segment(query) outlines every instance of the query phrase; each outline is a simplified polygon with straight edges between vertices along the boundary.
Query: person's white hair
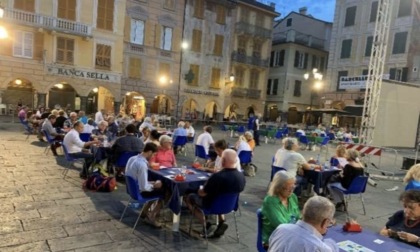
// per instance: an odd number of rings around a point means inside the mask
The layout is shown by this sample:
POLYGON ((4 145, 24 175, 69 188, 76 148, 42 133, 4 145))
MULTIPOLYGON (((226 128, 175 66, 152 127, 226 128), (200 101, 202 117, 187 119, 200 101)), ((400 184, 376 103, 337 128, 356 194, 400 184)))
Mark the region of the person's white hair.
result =
POLYGON ((293 145, 298 144, 298 142, 297 138, 287 137, 287 139, 286 137, 284 141, 283 139, 283 144, 285 149, 288 150, 292 150, 293 146, 293 145))
POLYGON ((75 116, 73 117, 77 117, 77 113, 75 112, 71 112, 69 116, 71 117, 75 116))
POLYGON ((159 142, 162 146, 164 142, 172 142, 172 138, 167 135, 163 135, 159 137, 159 142))
POLYGON ((185 122, 184 121, 180 121, 178 124, 178 127, 184 127, 185 126, 185 122))
POLYGON ((108 122, 104 120, 103 120, 99 122, 99 126, 100 125, 108 126, 108 122))
POLYGON ((329 219, 332 220, 334 216, 335 212, 335 207, 333 203, 328 199, 324 197, 315 195, 317 196, 315 196, 311 197, 305 204, 302 211, 302 217, 303 221, 313 224, 321 224, 325 219, 329 219))
POLYGON ((286 171, 280 171, 275 174, 271 183, 267 194, 271 196, 278 196, 281 190, 282 191, 284 188, 285 184, 289 181, 293 180, 294 181, 296 180, 295 177, 288 175, 286 171))

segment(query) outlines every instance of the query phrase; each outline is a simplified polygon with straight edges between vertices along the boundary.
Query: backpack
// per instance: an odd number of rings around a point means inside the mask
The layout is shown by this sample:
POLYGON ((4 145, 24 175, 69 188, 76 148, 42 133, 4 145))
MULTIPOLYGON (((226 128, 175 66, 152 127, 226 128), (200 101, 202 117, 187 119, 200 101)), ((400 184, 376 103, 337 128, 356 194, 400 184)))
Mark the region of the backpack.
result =
POLYGON ((258 169, 254 164, 250 163, 248 164, 242 164, 242 167, 244 175, 247 176, 253 177, 255 176, 258 169))
POLYGON ((95 172, 84 182, 83 187, 89 190, 97 191, 102 192, 112 192, 116 187, 116 181, 115 177, 106 177, 97 172, 95 172))

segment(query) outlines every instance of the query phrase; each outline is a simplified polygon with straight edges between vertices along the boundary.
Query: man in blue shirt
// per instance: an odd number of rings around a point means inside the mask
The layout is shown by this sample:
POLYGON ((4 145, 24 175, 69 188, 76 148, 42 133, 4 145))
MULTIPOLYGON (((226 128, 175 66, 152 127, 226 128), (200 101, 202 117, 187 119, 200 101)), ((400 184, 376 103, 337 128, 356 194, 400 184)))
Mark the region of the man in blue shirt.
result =
POLYGON ((279 225, 275 231, 271 235, 269 241, 269 251, 282 252, 294 251, 307 252, 338 252, 339 249, 335 241, 331 239, 323 239, 323 235, 325 235, 328 227, 332 224, 334 219, 335 207, 331 201, 326 198, 319 196, 314 196, 305 203, 302 213, 302 220, 300 220, 295 224, 285 224, 279 225))

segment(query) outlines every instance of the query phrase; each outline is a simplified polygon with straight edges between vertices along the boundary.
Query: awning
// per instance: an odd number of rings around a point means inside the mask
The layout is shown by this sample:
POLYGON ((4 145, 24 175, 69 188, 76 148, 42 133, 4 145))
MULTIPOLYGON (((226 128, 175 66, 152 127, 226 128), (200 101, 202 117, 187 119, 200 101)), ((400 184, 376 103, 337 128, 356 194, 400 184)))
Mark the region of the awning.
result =
POLYGON ((348 112, 351 115, 358 116, 362 116, 363 114, 363 105, 353 105, 349 106, 346 106, 344 109, 344 111, 348 112))

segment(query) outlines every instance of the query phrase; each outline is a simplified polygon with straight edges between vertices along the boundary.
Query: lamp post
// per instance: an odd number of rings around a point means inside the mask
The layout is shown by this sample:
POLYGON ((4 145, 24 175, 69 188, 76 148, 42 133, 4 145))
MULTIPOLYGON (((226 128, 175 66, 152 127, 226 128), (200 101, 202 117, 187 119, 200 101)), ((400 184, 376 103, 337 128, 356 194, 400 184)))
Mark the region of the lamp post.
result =
POLYGON ((312 85, 310 87, 310 110, 312 113, 313 107, 313 101, 315 94, 315 92, 319 92, 320 88, 321 89, 323 85, 322 81, 323 77, 323 75, 317 71, 319 70, 315 68, 309 73, 305 73, 303 76, 306 81, 310 80, 314 81, 312 85))
POLYGON ((189 46, 188 42, 182 40, 181 45, 180 64, 179 79, 177 92, 177 96, 175 117, 178 122, 181 119, 179 115, 180 98, 180 94, 182 77, 182 71, 183 55, 184 51, 188 49, 189 47, 189 46))

